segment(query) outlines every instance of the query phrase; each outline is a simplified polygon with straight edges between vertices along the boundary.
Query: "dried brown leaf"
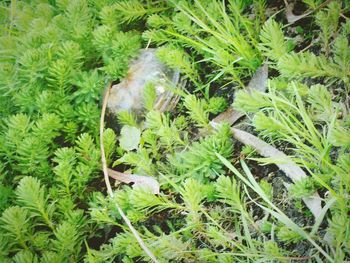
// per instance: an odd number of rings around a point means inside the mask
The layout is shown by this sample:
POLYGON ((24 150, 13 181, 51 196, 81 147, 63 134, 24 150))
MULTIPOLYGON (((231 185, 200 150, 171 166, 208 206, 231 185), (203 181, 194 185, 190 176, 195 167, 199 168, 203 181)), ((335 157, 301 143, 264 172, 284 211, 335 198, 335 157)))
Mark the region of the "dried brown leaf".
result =
MULTIPOLYGON (((265 92, 267 84, 268 76, 268 66, 267 64, 263 64, 255 73, 248 85, 247 88, 248 91, 255 90, 262 91, 260 92, 265 92)), ((245 114, 236 110, 231 107, 229 107, 226 111, 220 114, 215 118, 211 122, 217 123, 225 121, 231 125, 232 125, 245 115, 245 114)))
POLYGON ((228 124, 232 125, 245 115, 245 114, 236 110, 231 107, 230 107, 224 112, 223 112, 213 119, 212 122, 216 123, 223 122, 230 123, 228 124))
POLYGON ((109 176, 118 181, 126 184, 133 183, 133 188, 137 187, 149 190, 154 194, 159 194, 160 190, 160 186, 158 182, 155 178, 149 176, 145 176, 134 174, 128 174, 119 172, 108 168, 108 172, 109 176))
POLYGON ((289 24, 292 24, 298 21, 299 20, 304 18, 308 16, 312 13, 321 8, 325 6, 330 2, 333 0, 328 0, 324 2, 316 8, 313 10, 300 15, 295 15, 293 12, 293 4, 290 4, 286 1, 288 0, 284 0, 285 6, 285 12, 286 18, 289 24))
MULTIPOLYGON (((298 181, 307 176, 303 170, 288 156, 281 151, 272 146, 253 135, 249 133, 236 128, 232 128, 234 138, 235 138, 244 144, 253 148, 261 155, 268 158, 272 158, 275 160, 281 160, 283 161, 275 164, 294 182, 298 181)), ((257 90, 264 92, 266 89, 268 77, 268 68, 267 64, 263 64, 256 72, 247 87, 248 91, 257 90)), ((244 115, 241 113, 231 108, 222 113, 211 121, 210 124, 215 128, 216 125, 221 122, 227 122, 231 125, 244 115)), ((319 215, 322 209, 321 200, 317 192, 310 198, 303 198, 303 201, 316 218, 319 215)), ((288 3, 286 2, 286 7, 288 7, 288 3)))
MULTIPOLYGON (((249 133, 236 128, 232 128, 234 138, 238 140, 244 144, 249 146, 253 148, 261 155, 265 157, 280 160, 284 160, 284 163, 277 163, 276 165, 294 182, 301 180, 303 178, 307 177, 306 173, 288 156, 281 151, 272 146, 253 135, 249 133)), ((311 197, 307 198, 303 198, 304 202, 316 218, 318 217, 322 209, 320 197, 317 192, 311 197)))
POLYGON ((253 76, 249 83, 247 87, 248 91, 255 90, 262 91, 260 92, 265 92, 267 84, 268 76, 268 65, 266 64, 264 64, 260 67, 259 67, 253 76))

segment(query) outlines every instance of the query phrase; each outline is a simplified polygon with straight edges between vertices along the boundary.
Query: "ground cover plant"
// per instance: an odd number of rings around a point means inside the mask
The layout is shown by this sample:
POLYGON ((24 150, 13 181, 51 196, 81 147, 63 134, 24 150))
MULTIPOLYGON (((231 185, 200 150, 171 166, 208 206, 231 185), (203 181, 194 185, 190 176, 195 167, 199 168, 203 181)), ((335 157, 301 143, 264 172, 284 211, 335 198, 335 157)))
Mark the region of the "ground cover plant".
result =
POLYGON ((350 259, 350 120, 349 116, 350 66, 350 2, 309 0, 297 1, 234 0, 222 1, 196 0, 176 1, 132 0, 55 0, 12 1, 0 2, 1 35, 0 47, 0 262, 321 262, 344 262, 350 259), (110 83, 117 83, 126 77, 130 61, 137 56, 142 48, 157 48, 157 56, 167 66, 179 71, 185 87, 177 93, 181 99, 173 111, 161 112, 155 108, 156 94, 154 85, 148 82, 144 91, 143 112, 119 112, 117 116, 108 113, 100 129, 100 120, 104 94, 110 83), (108 168, 121 172, 116 176, 139 175, 160 183, 160 192, 154 191, 144 186, 136 187, 112 179, 112 195, 108 193, 102 170, 101 154, 105 156, 108 168), (261 150, 262 141, 285 155, 267 154, 261 150), (236 131, 244 131, 255 135, 248 146, 236 131), (239 114, 240 121, 232 128, 227 114, 239 114), (294 181, 290 173, 305 177, 294 181), (288 162, 289 171, 281 169, 288 162), (126 215, 133 228, 124 220, 126 215))

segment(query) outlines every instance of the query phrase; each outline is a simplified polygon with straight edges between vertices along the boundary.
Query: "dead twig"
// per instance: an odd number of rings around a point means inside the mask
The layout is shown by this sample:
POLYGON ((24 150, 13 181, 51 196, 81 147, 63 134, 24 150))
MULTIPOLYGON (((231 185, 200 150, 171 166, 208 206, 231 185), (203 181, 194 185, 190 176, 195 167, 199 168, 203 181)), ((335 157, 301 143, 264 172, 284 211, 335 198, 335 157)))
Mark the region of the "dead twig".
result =
MULTIPOLYGON (((100 123, 100 141, 101 159, 105 182, 109 196, 113 198, 114 194, 110 183, 105 153, 104 148, 103 138, 104 130, 104 120, 106 109, 109 94, 112 84, 113 83, 110 83, 105 93, 101 112, 100 123)), ((130 230, 136 239, 140 246, 144 251, 152 260, 152 261, 157 263, 159 262, 151 251, 147 247, 137 231, 132 225, 130 221, 120 207, 118 203, 117 204, 114 199, 116 208, 130 230)))

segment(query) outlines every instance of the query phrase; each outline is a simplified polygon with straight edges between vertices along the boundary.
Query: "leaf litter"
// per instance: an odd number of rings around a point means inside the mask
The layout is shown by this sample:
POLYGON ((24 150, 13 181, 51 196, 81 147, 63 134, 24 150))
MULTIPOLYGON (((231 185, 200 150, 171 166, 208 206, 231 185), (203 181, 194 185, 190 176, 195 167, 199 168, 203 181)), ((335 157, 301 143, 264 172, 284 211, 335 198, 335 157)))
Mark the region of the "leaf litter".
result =
POLYGON ((160 192, 160 186, 158 181, 154 178, 150 176, 146 176, 134 174, 123 173, 116 171, 112 169, 108 169, 108 173, 110 177, 114 179, 118 182, 124 183, 128 184, 133 183, 132 187, 135 188, 141 188, 146 190, 150 190, 153 194, 159 194, 160 192))
MULTIPOLYGON (((255 136, 245 131, 233 127, 231 129, 233 133, 233 137, 242 143, 253 148, 261 155, 267 158, 270 158, 274 160, 280 160, 276 164, 278 168, 282 170, 294 183, 304 178, 308 177, 304 171, 288 156, 284 153, 273 146, 267 143, 255 136)), ((266 89, 268 77, 268 68, 267 64, 263 64, 256 72, 249 83, 247 87, 248 90, 258 90, 264 92, 266 89)), ((230 108, 216 117, 209 123, 215 128, 219 122, 225 122, 232 125, 245 115, 245 114, 238 111, 230 107, 230 108)), ((315 218, 318 218, 322 210, 321 199, 317 192, 316 192, 310 197, 302 199, 315 218)))

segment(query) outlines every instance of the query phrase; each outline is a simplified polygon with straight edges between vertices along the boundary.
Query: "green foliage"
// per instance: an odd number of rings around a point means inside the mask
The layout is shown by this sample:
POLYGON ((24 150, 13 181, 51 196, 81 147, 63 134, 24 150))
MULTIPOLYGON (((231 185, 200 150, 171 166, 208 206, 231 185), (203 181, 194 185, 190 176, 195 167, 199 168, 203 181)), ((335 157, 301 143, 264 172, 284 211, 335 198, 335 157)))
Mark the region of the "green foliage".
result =
POLYGON ((19 164, 13 169, 24 174, 35 175, 49 173, 49 166, 47 158, 49 155, 49 150, 46 144, 35 137, 26 137, 18 146, 16 150, 18 155, 14 158, 19 164))
MULTIPOLYGON (((289 87, 294 94, 290 95, 286 95, 282 92, 275 94, 274 86, 268 95, 262 94, 258 107, 252 108, 248 105, 244 105, 239 101, 245 97, 237 97, 238 101, 235 102, 235 106, 239 109, 250 111, 251 110, 257 112, 253 121, 255 127, 263 135, 282 140, 292 144, 295 148, 297 156, 304 160, 309 160, 311 167, 321 165, 330 161, 329 157, 330 143, 325 133, 319 131, 308 113, 306 113, 316 109, 315 116, 317 112, 317 102, 311 99, 315 90, 310 90, 311 96, 308 102, 313 102, 313 106, 307 107, 302 100, 298 92, 298 88, 302 84, 292 83, 289 87), (310 163, 318 163, 315 166, 310 163), (300 142, 305 140, 307 143, 300 142)), ((323 118, 328 120, 328 126, 324 127, 330 132, 332 128, 332 122, 338 111, 332 111, 323 118)), ((258 95, 255 99, 259 100, 258 95)), ((328 113, 323 111, 324 114, 328 113)))
MULTIPOLYGON (((1 105, 0 113, 2 117, 0 137, 1 187, 1 237, 1 262, 8 262, 11 258, 15 262, 39 262, 80 261, 82 254, 81 241, 88 238, 85 229, 89 220, 83 216, 78 220, 77 214, 82 214, 82 210, 77 210, 76 206, 86 207, 86 201, 89 195, 88 185, 98 174, 100 167, 99 151, 93 138, 97 137, 99 114, 98 107, 106 73, 96 68, 101 62, 102 54, 94 48, 92 34, 98 23, 87 0, 78 1, 57 1, 56 5, 38 1, 2 3, 2 11, 9 20, 2 26, 1 43, 2 57, 0 75, 2 80, 0 84, 1 93, 0 97, 1 105), (83 131, 87 131, 93 135, 79 136, 83 131), (16 189, 13 195, 11 188, 16 189)), ((106 136, 106 142, 112 136, 106 136)))
MULTIPOLYGON (((2 183, 0 183, 0 212, 3 212, 8 206, 8 204, 11 199, 13 195, 13 191, 10 187, 5 185, 2 183)), ((4 181, 4 176, 3 176, 0 171, 1 180, 4 181)))
POLYGON ((289 189, 293 197, 298 198, 308 197, 312 196, 315 192, 316 191, 315 186, 315 184, 312 179, 308 177, 301 180, 300 180, 292 185, 289 189))
MULTIPOLYGON (((143 37, 150 41, 160 44, 171 43, 171 50, 169 50, 169 46, 161 48, 161 51, 170 51, 163 56, 173 59, 167 62, 184 70, 185 74, 189 75, 191 80, 197 83, 197 75, 193 69, 193 66, 185 60, 182 52, 179 53, 180 45, 186 47, 190 48, 202 59, 197 59, 204 67, 208 64, 214 69, 212 73, 204 78, 213 81, 222 77, 226 82, 234 82, 243 86, 241 78, 249 75, 251 71, 255 71, 261 62, 259 51, 257 49, 257 32, 247 14, 247 6, 238 1, 230 1, 226 7, 219 1, 211 1, 197 0, 192 2, 184 1, 173 1, 174 7, 172 16, 160 15, 153 15, 148 18, 147 23, 152 28, 143 33, 143 37)), ((256 22, 259 23, 261 16, 256 16, 256 22)))
POLYGON ((138 126, 137 123, 136 116, 132 113, 128 111, 119 111, 117 115, 118 122, 123 125, 127 125, 136 127, 138 126))
POLYGON ((157 57, 166 65, 174 69, 178 70, 182 73, 187 75, 195 84, 198 78, 198 74, 191 59, 188 54, 186 54, 182 49, 171 46, 161 46, 157 51, 157 57))
POLYGON ((175 209, 180 207, 176 204, 169 200, 164 196, 163 195, 157 196, 144 189, 140 188, 136 188, 131 192, 130 197, 130 203, 134 209, 143 213, 144 214, 148 215, 148 216, 153 213, 158 213, 166 209, 175 209))
POLYGON ((202 207, 202 201, 207 198, 210 193, 212 189, 209 185, 205 185, 194 179, 190 178, 185 181, 183 185, 183 189, 180 192, 185 205, 185 208, 188 212, 187 218, 188 224, 192 224, 195 225, 200 223, 200 213, 199 213, 202 207))
POLYGON ((215 134, 205 137, 198 142, 194 142, 186 151, 178 152, 169 157, 169 163, 183 176, 175 180, 183 179, 183 177, 194 177, 204 182, 210 178, 216 178, 219 174, 223 172, 221 162, 214 153, 219 153, 228 158, 231 156, 233 149, 233 144, 229 127, 224 124, 215 134))
POLYGON ((261 42, 260 48, 264 55, 274 61, 278 61, 280 58, 288 53, 288 49, 286 40, 279 24, 273 19, 269 19, 264 25, 260 33, 260 39, 262 43, 261 42))
POLYGON ((116 160, 113 164, 113 166, 115 166, 122 163, 130 165, 136 168, 135 172, 139 174, 146 174, 150 175, 154 174, 154 167, 152 164, 152 160, 150 157, 149 153, 143 148, 139 148, 137 152, 129 152, 125 153, 122 157, 116 160))
POLYGON ((207 111, 206 112, 207 102, 201 99, 197 99, 196 96, 192 95, 187 95, 184 100, 184 105, 188 111, 188 113, 190 117, 198 126, 203 127, 207 126, 209 121, 209 115, 207 111))
POLYGON ((157 96, 154 84, 150 82, 149 84, 148 82, 144 88, 144 106, 146 110, 150 111, 153 109, 155 101, 156 101, 157 97, 157 96))
MULTIPOLYGON (((4 255, 19 251, 14 258, 14 260, 23 260, 28 258, 39 258, 38 255, 43 254, 42 262, 47 262, 47 260, 54 260, 60 258, 66 260, 77 260, 80 256, 81 250, 80 246, 84 238, 86 238, 86 219, 83 215, 83 210, 72 210, 67 206, 62 207, 56 204, 56 200, 52 201, 49 197, 44 186, 41 185, 40 181, 33 177, 24 177, 20 182, 16 190, 16 201, 20 206, 12 206, 8 208, 2 213, 1 219, 1 227, 0 231, 5 238, 4 242, 8 243, 4 255)), ((60 198, 65 198, 63 194, 60 198)))
POLYGON ((341 4, 336 1, 329 4, 325 10, 319 11, 316 15, 316 22, 321 29, 321 44, 324 48, 323 50, 324 54, 315 55, 314 53, 307 51, 297 53, 291 52, 290 46, 283 33, 279 24, 273 19, 268 20, 264 25, 260 34, 260 38, 262 42, 259 46, 264 55, 276 63, 276 67, 284 77, 291 79, 296 79, 324 77, 331 79, 339 79, 346 83, 349 81, 349 65, 347 57, 349 56, 346 28, 346 24, 340 26, 339 19, 341 8, 341 4), (339 27, 342 34, 335 35, 339 27), (330 52, 331 43, 334 51, 330 52), (333 53, 333 58, 330 58, 331 53, 333 53))
MULTIPOLYGON (((234 100, 233 106, 235 109, 246 112, 255 112, 262 108, 266 107, 267 108, 271 106, 272 106, 272 104, 269 99, 268 96, 261 92, 255 90, 251 92, 247 92, 242 90, 237 92, 235 102, 234 100)), ((288 105, 284 105, 282 106, 286 106, 288 105)), ((277 103, 279 102, 278 100, 277 103)))
POLYGON ((91 70, 93 71, 85 72, 81 72, 77 74, 73 83, 78 89, 74 92, 73 96, 76 103, 80 104, 84 102, 87 103, 93 103, 97 101, 99 101, 100 96, 104 86, 103 82, 103 78, 101 76, 97 71, 98 70, 91 70))
POLYGON ((84 56, 83 52, 79 44, 73 41, 67 41, 63 43, 62 44, 61 48, 60 46, 57 52, 58 58, 63 60, 64 61, 65 61, 74 68, 79 69, 81 68, 83 64, 84 56))
POLYGON ((73 225, 68 222, 63 222, 62 224, 58 225, 55 232, 54 233, 56 238, 57 239, 53 241, 53 249, 59 256, 63 256, 64 259, 64 255, 72 255, 76 254, 76 251, 80 251, 82 241, 78 233, 79 229, 76 228, 76 225, 73 225))
POLYGON ((335 1, 329 4, 328 4, 327 8, 324 9, 318 12, 315 17, 315 20, 321 30, 321 39, 324 46, 324 49, 327 54, 329 51, 329 45, 331 38, 333 35, 337 30, 338 26, 338 22, 340 15, 341 9, 341 5, 340 3, 335 1))
POLYGON ((220 176, 217 180, 215 185, 217 194, 217 198, 222 202, 231 206, 233 210, 234 211, 238 213, 241 212, 242 207, 240 191, 239 186, 234 178, 230 179, 229 177, 224 176, 220 176))
POLYGON ((167 9, 166 6, 159 5, 159 3, 155 1, 147 1, 147 3, 142 3, 145 1, 136 0, 133 0, 129 1, 119 1, 121 2, 115 4, 114 7, 117 12, 118 10, 118 16, 120 16, 120 20, 123 22, 129 23, 135 20, 139 20, 139 19, 144 17, 144 16, 159 12, 167 9), (154 4, 158 3, 158 5, 154 4))
POLYGON ((159 145, 165 147, 169 150, 176 146, 182 145, 186 145, 186 137, 182 136, 180 128, 184 127, 178 127, 176 120, 171 121, 168 115, 155 111, 151 111, 147 113, 145 122, 146 126, 151 132, 158 140, 159 145))
POLYGON ((292 53, 282 57, 278 62, 278 67, 283 75, 290 78, 295 77, 299 78, 310 77, 319 77, 323 76, 328 77, 335 77, 342 78, 342 71, 338 72, 336 65, 330 62, 323 56, 317 56, 312 53, 308 52, 300 53, 296 53, 292 52, 292 53))
POLYGON ((283 241, 287 243, 296 243, 300 242, 303 238, 297 233, 290 229, 286 227, 281 227, 278 232, 277 235, 278 238, 283 241))
POLYGON ((1 218, 2 226, 1 224, 2 229, 6 231, 7 236, 12 239, 12 245, 18 245, 24 249, 28 248, 27 244, 30 240, 30 236, 27 235, 32 231, 31 227, 32 227, 29 223, 30 218, 29 216, 29 212, 23 208, 17 206, 13 206, 3 211, 1 218))
POLYGON ((305 23, 282 25, 280 14, 270 17, 272 1, 214 0, 159 1, 147 0, 118 1, 109 0, 3 1, 0 5, 0 117, 0 262, 133 262, 150 260, 124 222, 115 204, 121 207, 147 246, 160 262, 250 262, 299 260, 303 255, 313 261, 345 262, 349 257, 350 241, 349 207, 350 179, 348 98, 350 67, 348 1, 332 1, 323 6, 320 1, 303 0, 311 10, 305 23), (160 194, 154 194, 141 187, 133 188, 117 181, 113 184, 114 198, 106 197, 102 174, 99 140, 99 125, 103 91, 109 81, 118 82, 126 75, 130 61, 146 46, 158 48, 158 56, 163 63, 185 77, 180 83, 187 91, 176 93, 184 98, 172 112, 160 113, 153 107, 158 93, 152 83, 145 85, 143 112, 119 112, 117 118, 120 127, 116 131, 106 128, 102 136, 108 166, 129 173, 151 176, 160 183, 160 194), (225 109, 233 97, 233 107, 248 114, 241 128, 252 126, 258 136, 286 153, 308 174, 307 178, 293 184, 287 193, 275 182, 283 179, 273 166, 256 166, 254 161, 274 164, 281 160, 257 158, 258 152, 234 142, 230 127, 226 125, 211 128, 210 120, 225 109), (270 78, 267 92, 239 90, 232 94, 230 90, 244 87, 263 61, 268 61, 270 78), (310 213, 302 205, 302 198, 308 198, 317 191, 322 198, 322 210, 316 220, 304 220, 288 202, 293 198, 302 214, 310 213), (254 155, 251 171, 244 161, 254 155))
POLYGON ((213 114, 217 114, 222 112, 225 111, 228 105, 227 106, 227 101, 222 97, 211 97, 209 100, 207 108, 208 112, 212 113, 213 114))
POLYGON ((19 251, 13 258, 14 262, 19 263, 23 263, 32 262, 36 263, 39 262, 37 257, 32 253, 29 251, 19 251))
POLYGON ((55 114, 46 113, 34 123, 33 123, 27 115, 21 114, 11 116, 6 122, 4 137, 4 147, 2 152, 6 153, 7 162, 12 162, 14 171, 19 171, 22 175, 30 174, 28 175, 35 174, 37 175, 48 174, 50 170, 48 159, 52 154, 54 150, 57 147, 53 141, 61 134, 59 131, 62 126, 60 118, 55 114))
POLYGON ((94 45, 102 54, 103 61, 105 65, 103 68, 105 72, 110 79, 119 79, 125 76, 127 69, 129 60, 136 55, 141 46, 140 39, 140 35, 136 32, 124 32, 118 31, 105 25, 101 25, 95 29, 93 33, 94 39, 94 45))
POLYGON ((271 184, 269 183, 264 179, 259 182, 261 188, 264 192, 266 196, 267 196, 269 200, 272 200, 273 196, 273 188, 271 184))
POLYGON ((314 114, 313 118, 317 121, 331 122, 333 117, 334 117, 334 112, 338 111, 338 107, 337 103, 333 102, 332 99, 331 94, 324 85, 314 85, 312 86, 311 86, 308 92, 307 102, 310 104, 312 111, 310 112, 314 114))
MULTIPOLYGON (((349 242, 350 238, 349 233, 350 222, 349 219, 344 213, 340 212, 341 213, 334 213, 329 223, 330 223, 328 230, 331 235, 332 235, 332 239, 331 241, 334 245, 339 244, 344 247, 347 248, 349 247, 349 242)), ((338 255, 339 258, 343 258, 345 256, 340 254, 341 253, 339 250, 338 255)))
POLYGON ((323 1, 317 0, 303 0, 303 2, 313 9, 314 9, 323 1))
POLYGON ((350 148, 350 131, 348 127, 344 127, 344 126, 340 124, 336 124, 336 125, 331 132, 329 140, 335 146, 343 147, 346 148, 350 148))
MULTIPOLYGON (((111 129, 106 129, 104 132, 103 137, 104 147, 107 163, 110 163, 114 154, 116 150, 116 136, 115 132, 111 129)), ((97 159, 97 154, 96 157, 97 159)))
MULTIPOLYGON (((343 209, 331 211, 335 219, 343 218, 348 211, 344 206, 347 202, 344 197, 349 190, 348 181, 344 179, 344 171, 342 166, 347 167, 345 159, 349 159, 349 154, 341 155, 348 150, 348 128, 345 120, 339 120, 340 103, 335 102, 329 89, 322 85, 314 85, 303 92, 305 86, 299 83, 292 83, 285 86, 278 82, 270 82, 269 93, 265 94, 258 92, 249 93, 245 92, 238 93, 234 105, 237 109, 255 113, 252 123, 261 136, 272 139, 275 144, 283 142, 288 143, 290 155, 300 166, 309 172, 311 176, 294 183, 290 188, 290 196, 296 199, 307 198, 313 195, 316 190, 327 189, 335 199, 335 205, 343 209), (332 159, 332 151, 340 155, 339 160, 342 164, 332 159), (243 104, 244 99, 250 103, 243 104), (300 93, 304 93, 302 97, 300 93)), ((287 243, 296 243, 303 239, 300 233, 296 232, 289 228, 282 227, 277 234, 278 239, 287 243)), ((333 254, 333 258, 343 258, 343 250, 347 246, 340 242, 331 244, 338 248, 333 254)), ((340 240, 348 239, 343 234, 344 233, 336 232, 340 240)), ((338 223, 329 221, 332 229, 336 229, 338 223)), ((342 221, 343 225, 348 223, 342 221)))
POLYGON ((61 59, 59 59, 55 61, 50 66, 48 72, 49 76, 48 76, 47 80, 50 86, 55 87, 56 87, 62 91, 60 92, 65 92, 71 81, 73 75, 72 72, 72 65, 68 63, 68 61, 61 59))
POLYGON ((166 261, 177 260, 178 260, 187 256, 192 256, 187 252, 189 248, 189 244, 185 242, 179 237, 177 235, 171 234, 168 235, 164 234, 160 235, 162 236, 157 236, 157 238, 155 242, 154 243, 154 249, 159 258, 160 258, 166 261))
POLYGON ((52 205, 48 205, 47 200, 45 194, 45 189, 36 178, 30 177, 24 177, 20 182, 16 190, 16 193, 18 201, 23 207, 27 209, 31 212, 32 216, 39 217, 42 222, 52 229, 53 227, 52 216, 54 207, 52 205))

